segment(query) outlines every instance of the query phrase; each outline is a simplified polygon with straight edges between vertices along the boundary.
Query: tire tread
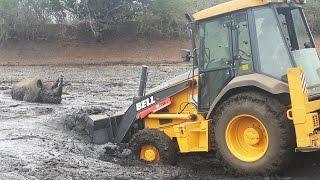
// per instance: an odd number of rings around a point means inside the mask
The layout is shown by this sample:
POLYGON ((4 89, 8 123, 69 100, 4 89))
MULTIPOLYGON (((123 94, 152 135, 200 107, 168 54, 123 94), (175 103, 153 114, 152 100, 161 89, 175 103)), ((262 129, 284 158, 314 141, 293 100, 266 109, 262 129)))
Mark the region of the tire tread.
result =
POLYGON ((177 161, 177 148, 175 143, 171 140, 169 136, 167 136, 164 132, 154 129, 143 129, 138 132, 134 135, 129 143, 129 145, 131 148, 134 154, 138 157, 140 156, 140 152, 141 148, 143 145, 150 144, 154 146, 158 149, 160 157, 160 161, 161 163, 174 165, 177 161))
POLYGON ((216 156, 221 162, 227 172, 236 175, 241 175, 266 176, 280 173, 286 168, 287 168, 292 158, 295 145, 295 135, 293 125, 287 118, 285 112, 287 108, 283 105, 275 98, 273 96, 266 93, 253 91, 249 92, 243 92, 230 97, 219 106, 215 112, 213 118, 213 126, 211 134, 212 135, 211 140, 213 143, 213 147, 216 152, 216 156), (232 167, 223 157, 221 153, 222 150, 217 143, 215 134, 215 130, 217 127, 217 122, 225 111, 230 109, 234 106, 241 104, 242 105, 246 103, 254 103, 260 106, 266 107, 269 112, 275 115, 276 118, 274 122, 279 127, 281 136, 280 139, 280 151, 277 160, 269 164, 258 172, 245 172, 241 169, 236 167, 232 167))

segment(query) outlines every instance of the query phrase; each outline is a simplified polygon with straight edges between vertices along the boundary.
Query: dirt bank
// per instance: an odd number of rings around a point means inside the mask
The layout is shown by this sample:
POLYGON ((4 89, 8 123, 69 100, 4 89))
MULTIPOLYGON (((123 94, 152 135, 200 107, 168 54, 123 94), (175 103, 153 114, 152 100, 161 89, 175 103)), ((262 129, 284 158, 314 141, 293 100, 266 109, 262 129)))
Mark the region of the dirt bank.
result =
MULTIPOLYGON (((105 65, 116 64, 142 64, 147 62, 150 64, 178 63, 182 61, 180 57, 180 50, 183 48, 190 48, 190 43, 186 40, 136 40, 123 39, 119 40, 111 40, 105 43, 65 42, 9 42, 4 46, 0 48, 0 65, 84 65, 84 64, 88 65, 101 64, 105 65)), ((319 48, 320 46, 320 36, 315 36, 315 40, 319 48)))
POLYGON ((0 47, 0 65, 53 65, 78 64, 121 64, 125 63, 136 64, 141 64, 147 62, 151 64, 172 63, 181 62, 180 53, 180 48, 189 48, 189 42, 180 40, 152 40, 148 41, 144 40, 136 40, 132 41, 126 40, 112 40, 112 41, 104 43, 54 42, 8 42, 5 47, 0 47))
MULTIPOLYGON (((102 145, 92 145, 85 134, 81 134, 76 131, 70 131, 65 126, 65 120, 69 118, 81 119, 81 112, 88 111, 102 111, 110 115, 129 105, 132 101, 132 97, 137 94, 140 66, 127 66, 117 65, 115 66, 55 66, 47 67, 43 66, 21 67, 0 67, 0 161, 0 179, 222 179, 235 178, 228 174, 225 174, 220 164, 215 158, 213 154, 195 154, 181 155, 177 166, 152 165, 141 163, 132 158, 126 146, 116 146, 112 144, 102 145), (54 80, 61 74, 64 74, 67 85, 64 92, 62 105, 54 105, 38 104, 16 101, 12 100, 8 91, 12 84, 23 78, 37 75, 54 80)), ((319 153, 307 158, 300 158, 280 177, 288 179, 310 179, 320 177, 320 172, 319 153)), ((164 80, 179 74, 187 69, 187 65, 174 66, 170 65, 163 65, 159 66, 150 66, 148 88, 153 87, 164 80)))

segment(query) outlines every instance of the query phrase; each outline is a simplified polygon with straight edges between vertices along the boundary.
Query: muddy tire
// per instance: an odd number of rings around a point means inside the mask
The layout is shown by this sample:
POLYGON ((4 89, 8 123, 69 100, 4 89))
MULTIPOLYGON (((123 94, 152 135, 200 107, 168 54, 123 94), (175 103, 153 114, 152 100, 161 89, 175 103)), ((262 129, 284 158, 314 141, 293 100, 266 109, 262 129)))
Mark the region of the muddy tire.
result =
POLYGON ((136 133, 132 138, 129 144, 135 156, 142 160, 142 161, 149 162, 160 162, 165 164, 169 164, 173 165, 176 164, 177 158, 177 146, 174 141, 171 140, 165 133, 155 129, 143 129, 136 133), (141 153, 142 149, 147 146, 151 146, 155 148, 156 148, 159 157, 157 160, 149 161, 144 160, 146 159, 141 158, 141 153))
POLYGON ((221 104, 218 107, 213 118, 213 130, 212 141, 217 157, 221 161, 227 172, 235 175, 258 176, 264 176, 278 174, 288 166, 293 156, 295 145, 295 137, 293 123, 287 119, 285 106, 280 103, 277 99, 270 95, 262 92, 246 92, 232 96, 221 104), (251 147, 260 148, 262 151, 249 151, 251 147), (248 140, 247 131, 251 135, 248 140), (243 140, 239 140, 238 136, 243 137, 243 140), (258 125, 252 123, 262 123, 258 125), (231 138, 237 137, 235 140, 231 138), (247 125, 243 123, 248 122, 247 125), (255 128, 258 130, 253 130, 255 128))

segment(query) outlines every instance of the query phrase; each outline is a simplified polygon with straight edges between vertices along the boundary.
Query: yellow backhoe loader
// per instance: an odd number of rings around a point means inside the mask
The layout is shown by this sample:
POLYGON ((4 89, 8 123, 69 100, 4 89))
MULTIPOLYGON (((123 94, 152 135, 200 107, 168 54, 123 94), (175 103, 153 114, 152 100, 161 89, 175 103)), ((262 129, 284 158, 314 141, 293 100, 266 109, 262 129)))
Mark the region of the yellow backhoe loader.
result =
POLYGON ((143 68, 143 75, 141 79, 139 95, 125 112, 112 117, 91 116, 92 120, 88 129, 95 143, 117 142, 128 142, 136 155, 142 160, 148 162, 160 162, 174 164, 178 153, 203 152, 214 152, 228 170, 236 174, 251 175, 269 175, 278 173, 287 168, 295 152, 310 152, 320 150, 320 127, 319 122, 320 100, 320 64, 314 41, 304 15, 302 8, 304 1, 282 0, 235 0, 200 11, 192 15, 186 15, 188 22, 188 30, 192 44, 192 51, 182 50, 182 56, 185 60, 193 62, 193 69, 145 93, 146 67, 143 68))

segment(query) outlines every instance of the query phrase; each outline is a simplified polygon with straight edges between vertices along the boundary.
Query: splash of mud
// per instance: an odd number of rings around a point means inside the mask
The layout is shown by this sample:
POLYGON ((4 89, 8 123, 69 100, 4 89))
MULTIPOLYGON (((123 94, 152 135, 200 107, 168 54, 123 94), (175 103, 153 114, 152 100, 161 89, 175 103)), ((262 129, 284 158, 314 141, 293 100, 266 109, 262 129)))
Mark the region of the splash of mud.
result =
MULTIPOLYGON (((160 163, 154 164, 149 164, 141 161, 136 157, 133 154, 127 143, 120 144, 108 143, 100 146, 100 153, 98 153, 98 159, 102 161, 116 164, 131 170, 139 169, 141 171, 145 174, 149 174, 152 180, 153 179, 203 179, 202 174, 200 177, 198 172, 194 174, 192 169, 198 171, 205 172, 211 174, 211 167, 215 167, 221 171, 213 169, 213 172, 220 172, 215 175, 223 175, 224 173, 220 165, 217 161, 212 161, 213 157, 211 160, 204 156, 199 158, 199 155, 194 155, 184 156, 183 161, 179 161, 177 166, 165 165, 160 163), (210 166, 207 166, 207 168, 203 168, 204 163, 206 165, 210 163, 214 165, 210 166), (192 166, 193 163, 195 158, 197 163, 195 166, 192 166)), ((69 130, 73 131, 79 134, 79 137, 82 136, 82 140, 84 139, 88 139, 88 135, 85 131, 88 119, 88 115, 100 113, 104 113, 106 109, 102 107, 97 106, 93 107, 90 107, 73 110, 73 111, 61 117, 65 127, 69 130)), ((61 148, 68 149, 74 153, 81 154, 81 152, 90 152, 90 150, 84 149, 86 148, 80 145, 80 148, 69 142, 68 146, 60 147, 61 148)), ((131 173, 126 174, 122 174, 116 177, 122 179, 130 179, 135 176, 131 173)), ((138 171, 137 173, 142 177, 142 173, 138 171)), ((91 140, 87 142, 90 144, 91 140)))
POLYGON ((63 117, 62 118, 65 125, 68 129, 73 130, 80 133, 86 133, 86 128, 90 119, 89 120, 89 115, 104 113, 106 110, 106 108, 99 106, 92 106, 94 107, 89 107, 85 108, 77 109, 67 114, 63 117))

